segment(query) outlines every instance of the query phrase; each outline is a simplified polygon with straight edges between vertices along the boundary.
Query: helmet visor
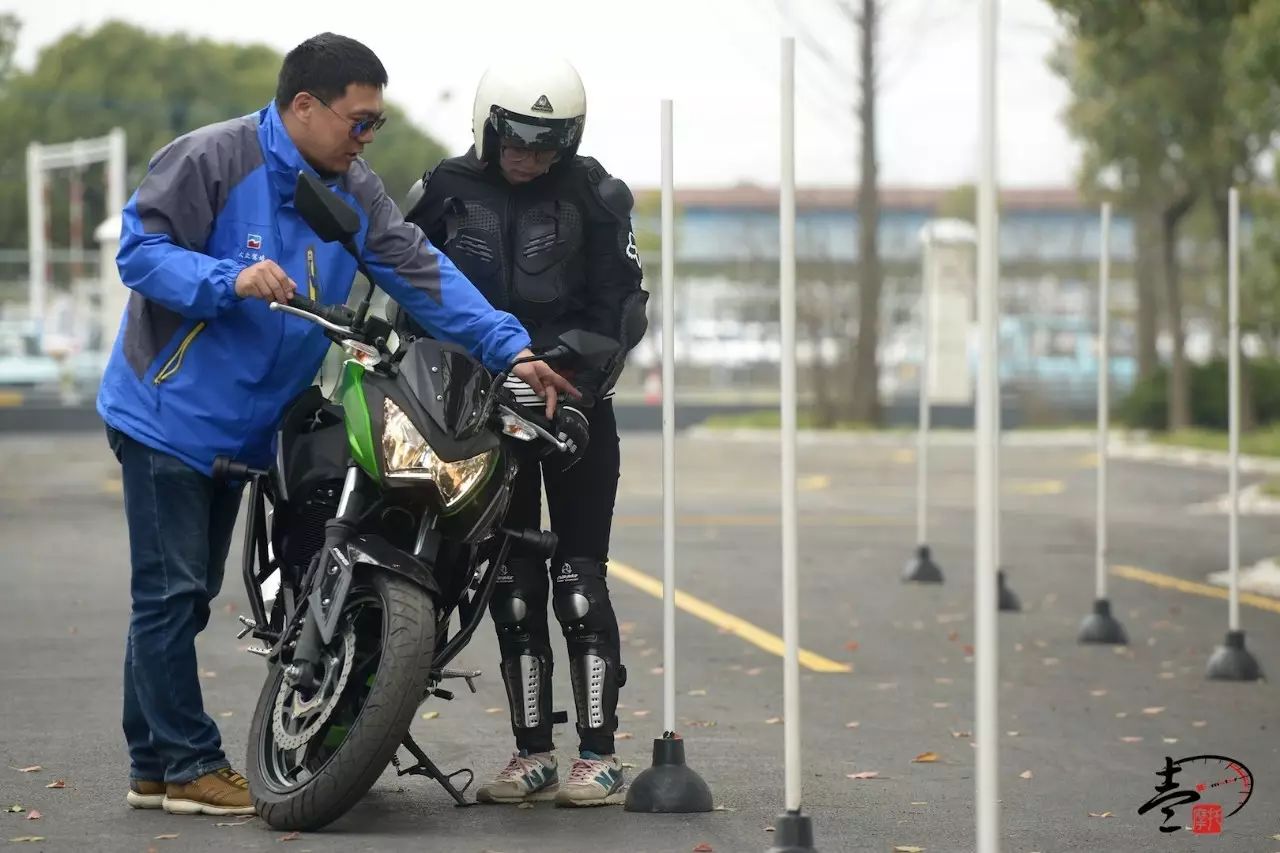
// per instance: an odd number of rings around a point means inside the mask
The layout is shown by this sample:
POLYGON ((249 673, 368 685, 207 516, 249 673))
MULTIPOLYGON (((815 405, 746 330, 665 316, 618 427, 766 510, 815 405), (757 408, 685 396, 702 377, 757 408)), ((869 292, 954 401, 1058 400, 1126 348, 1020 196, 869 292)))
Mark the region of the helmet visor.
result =
POLYGON ((491 120, 500 140, 504 143, 530 149, 545 150, 567 149, 576 145, 580 138, 583 121, 581 116, 562 119, 541 118, 510 112, 496 106, 491 109, 491 120))

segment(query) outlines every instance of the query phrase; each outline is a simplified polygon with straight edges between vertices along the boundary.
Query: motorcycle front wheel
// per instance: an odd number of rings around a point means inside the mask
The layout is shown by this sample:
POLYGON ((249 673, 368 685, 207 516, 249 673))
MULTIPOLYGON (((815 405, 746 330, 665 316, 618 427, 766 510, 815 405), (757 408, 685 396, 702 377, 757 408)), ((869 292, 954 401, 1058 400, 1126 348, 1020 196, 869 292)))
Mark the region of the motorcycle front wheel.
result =
POLYGON ((429 680, 435 642, 435 608, 429 593, 410 581, 390 572, 372 571, 356 579, 345 603, 332 644, 324 652, 316 690, 305 696, 285 679, 283 667, 273 666, 261 691, 250 729, 246 773, 258 815, 273 828, 299 831, 319 829, 346 813, 362 798, 384 771, 409 730, 429 680))

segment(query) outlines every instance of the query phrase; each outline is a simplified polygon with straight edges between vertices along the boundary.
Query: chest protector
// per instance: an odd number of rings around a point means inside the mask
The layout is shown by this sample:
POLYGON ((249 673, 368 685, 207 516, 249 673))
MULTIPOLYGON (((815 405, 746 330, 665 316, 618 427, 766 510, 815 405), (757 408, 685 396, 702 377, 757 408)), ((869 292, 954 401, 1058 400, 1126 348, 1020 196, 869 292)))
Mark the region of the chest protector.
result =
POLYGON ((471 186, 461 187, 449 180, 449 195, 444 202, 445 252, 494 307, 513 313, 529 328, 561 318, 580 302, 585 280, 585 237, 583 209, 572 193, 506 191, 483 180, 466 181, 471 186))

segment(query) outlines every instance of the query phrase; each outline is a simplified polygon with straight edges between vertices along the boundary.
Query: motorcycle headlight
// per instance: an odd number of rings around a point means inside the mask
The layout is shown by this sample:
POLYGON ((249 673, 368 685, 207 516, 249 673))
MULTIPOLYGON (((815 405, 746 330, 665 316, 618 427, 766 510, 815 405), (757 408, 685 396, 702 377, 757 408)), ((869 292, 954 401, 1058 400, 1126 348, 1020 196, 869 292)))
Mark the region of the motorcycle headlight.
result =
POLYGON ((496 451, 491 449, 472 457, 454 462, 445 462, 440 459, 403 410, 389 398, 384 398, 384 425, 381 444, 385 471, 389 478, 400 480, 428 480, 434 482, 444 501, 446 510, 462 500, 479 484, 483 482, 491 467, 496 451))

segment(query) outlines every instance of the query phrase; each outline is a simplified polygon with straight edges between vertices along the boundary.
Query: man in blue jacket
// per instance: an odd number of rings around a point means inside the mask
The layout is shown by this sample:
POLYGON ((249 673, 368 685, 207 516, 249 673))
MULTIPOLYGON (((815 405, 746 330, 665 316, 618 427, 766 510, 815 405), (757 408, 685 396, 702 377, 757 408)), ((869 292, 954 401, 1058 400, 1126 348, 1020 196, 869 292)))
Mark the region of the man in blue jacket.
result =
MULTIPOLYGON (((357 265, 342 247, 320 241, 291 204, 299 171, 314 173, 360 213, 362 228, 356 239, 366 266, 387 293, 436 337, 462 344, 494 372, 529 354, 530 339, 517 319, 493 308, 447 258, 435 250, 417 227, 406 222, 360 154, 383 123, 384 66, 370 49, 351 39, 325 32, 297 46, 283 60, 275 100, 257 113, 191 131, 160 150, 124 211, 118 265, 123 282, 133 290, 97 399, 112 450, 122 466, 125 510, 130 532, 132 613, 125 656, 123 726, 131 762, 128 804, 186 814, 253 814, 246 780, 229 767, 216 725, 203 709, 194 644, 220 586, 243 487, 211 479, 214 458, 223 454, 258 468, 271 464, 274 428, 286 404, 313 382, 329 344, 318 325, 268 308, 271 301, 286 302, 296 291, 295 280, 309 281, 308 297, 327 304, 347 302, 357 265), (305 272, 310 251, 318 274, 313 285, 305 272)), ((554 405, 557 389, 576 395, 571 385, 540 361, 513 369, 554 405)))

